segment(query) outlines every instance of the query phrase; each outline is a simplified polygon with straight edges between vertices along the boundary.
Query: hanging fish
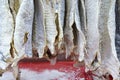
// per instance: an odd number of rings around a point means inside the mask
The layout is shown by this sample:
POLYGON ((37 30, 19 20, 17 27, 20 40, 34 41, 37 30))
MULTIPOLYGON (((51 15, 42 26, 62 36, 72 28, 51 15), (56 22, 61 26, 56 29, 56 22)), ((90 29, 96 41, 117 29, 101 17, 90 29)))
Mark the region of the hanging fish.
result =
MULTIPOLYGON (((1 11, 0 14, 2 17, 0 18, 1 22, 0 24, 1 26, 0 25, 1 30, 0 33, 1 31, 0 35, 1 33, 0 37, 1 35, 0 42, 0 48, 1 46, 0 51, 0 74, 2 77, 2 73, 6 71, 10 68, 12 67, 13 68, 11 65, 14 63, 15 63, 16 57, 17 55, 15 53, 14 43, 14 39, 12 38, 14 38, 15 24, 16 12, 14 8, 15 6, 14 7, 15 1, 13 0, 7 0, 5 1, 3 0, 0 5, 1 5, 0 8, 1 11)), ((17 79, 18 77, 18 71, 13 70, 13 73, 15 78, 17 79), (15 75, 14 73, 15 71, 16 73, 15 75)), ((16 65, 15 65, 14 69, 18 66, 16 65)))
POLYGON ((101 61, 101 66, 97 69, 96 74, 100 76, 104 76, 102 75, 106 76, 109 75, 107 76, 111 75, 113 78, 113 80, 119 80, 119 71, 120 65, 119 61, 117 57, 115 46, 115 4, 116 0, 110 0, 112 1, 106 0, 101 0, 100 12, 99 21, 99 25, 100 39, 101 43, 100 41, 100 47, 101 59, 102 63, 101 61))
POLYGON ((66 52, 66 59, 69 55, 70 57, 71 52, 73 52, 74 45, 73 41, 74 37, 72 30, 73 31, 72 25, 74 24, 74 14, 75 10, 74 12, 75 9, 74 2, 75 4, 74 0, 66 0, 66 4, 65 2, 66 8, 66 17, 65 15, 66 18, 65 19, 66 23, 65 21, 64 34, 64 41, 66 52))
MULTIPOLYGON (((80 61, 81 62, 84 61, 85 47, 86 46, 86 39, 85 39, 85 36, 84 33, 83 34, 82 27, 85 27, 85 26, 82 26, 81 21, 80 21, 80 17, 82 17, 80 16, 79 5, 78 5, 78 0, 75 1, 75 24, 76 24, 76 29, 75 32, 76 32, 76 39, 74 39, 74 44, 76 47, 74 51, 75 54, 79 55, 78 61, 80 61), (81 26, 82 26, 82 27, 81 26)), ((73 29, 75 29, 74 27, 73 29)))
POLYGON ((19 56, 23 56, 21 55, 26 54, 29 56, 32 56, 32 27, 33 19, 34 11, 34 7, 33 0, 29 1, 25 0, 23 0, 21 4, 18 12, 16 18, 16 22, 14 36, 14 45, 17 52, 19 56))
POLYGON ((64 21, 65 7, 65 1, 63 0, 55 0, 54 3, 55 19, 55 23, 57 28, 57 33, 58 31, 55 41, 55 47, 59 49, 58 50, 60 49, 62 44, 63 38, 63 33, 64 21))
POLYGON ((100 66, 101 62, 101 56, 99 48, 100 48, 99 45, 100 38, 99 33, 98 23, 100 10, 100 2, 99 0, 95 1, 97 0, 85 0, 86 14, 86 18, 87 22, 86 20, 87 28, 86 26, 87 30, 86 35, 87 35, 86 40, 87 44, 86 42, 86 46, 87 52, 85 58, 86 56, 85 60, 86 66, 91 70, 95 69, 100 66))
POLYGON ((10 9, 9 1, 8 0, 4 1, 5 0, 1 1, 0 6, 1 4, 0 9, 0 22, 1 20, 0 25, 0 70, 2 70, 7 69, 5 68, 9 65, 9 61, 10 63, 13 59, 14 53, 12 56, 10 53, 10 46, 11 48, 10 44, 12 41, 13 34, 14 28, 14 23, 13 16, 10 10, 10 9))
MULTIPOLYGON (((35 49, 33 50, 36 50, 36 54, 38 54, 40 59, 41 58, 42 58, 44 53, 44 49, 46 45, 46 39, 45 30, 44 21, 43 17, 44 19, 43 15, 44 17, 43 12, 43 2, 40 0, 35 0, 34 2, 35 6, 34 10, 35 9, 34 17, 34 21, 32 31, 33 31, 32 34, 32 45, 34 46, 31 46, 35 49)), ((33 54, 35 54, 34 52, 33 54)))

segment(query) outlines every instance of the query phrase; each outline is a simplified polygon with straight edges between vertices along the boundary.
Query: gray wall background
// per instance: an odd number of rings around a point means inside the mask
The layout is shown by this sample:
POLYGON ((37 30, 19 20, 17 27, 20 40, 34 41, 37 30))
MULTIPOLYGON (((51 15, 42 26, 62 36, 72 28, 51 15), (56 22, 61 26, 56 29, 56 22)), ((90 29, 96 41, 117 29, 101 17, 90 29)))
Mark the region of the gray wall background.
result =
POLYGON ((116 0, 116 11, 115 9, 116 13, 116 34, 115 43, 118 56, 118 57, 120 61, 120 0, 116 0))

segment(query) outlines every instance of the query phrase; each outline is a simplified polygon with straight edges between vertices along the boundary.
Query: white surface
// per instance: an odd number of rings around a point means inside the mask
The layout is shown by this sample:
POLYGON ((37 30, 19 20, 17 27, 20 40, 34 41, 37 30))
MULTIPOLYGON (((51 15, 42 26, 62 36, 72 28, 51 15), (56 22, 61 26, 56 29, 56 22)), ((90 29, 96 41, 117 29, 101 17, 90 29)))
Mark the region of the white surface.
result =
MULTIPOLYGON (((76 76, 75 71, 69 72, 67 74, 67 70, 66 72, 61 72, 57 70, 46 70, 42 72, 37 72, 26 69, 21 69, 21 80, 70 80, 68 79, 73 80, 84 80, 84 78, 79 78, 79 79, 74 77, 76 76)), ((12 72, 5 72, 1 78, 0 76, 0 80, 15 80, 12 74, 12 72)), ((76 73, 79 72, 78 70, 76 73)))
MULTIPOLYGON (((67 80, 67 76, 65 77, 66 74, 62 72, 60 72, 56 70, 50 70, 52 71, 47 70, 43 72, 39 73, 33 71, 22 69, 21 72, 21 80, 53 80, 57 78, 60 78, 57 80, 67 80)), ((11 72, 5 72, 1 78, 0 79, 1 80, 15 80, 11 72)))

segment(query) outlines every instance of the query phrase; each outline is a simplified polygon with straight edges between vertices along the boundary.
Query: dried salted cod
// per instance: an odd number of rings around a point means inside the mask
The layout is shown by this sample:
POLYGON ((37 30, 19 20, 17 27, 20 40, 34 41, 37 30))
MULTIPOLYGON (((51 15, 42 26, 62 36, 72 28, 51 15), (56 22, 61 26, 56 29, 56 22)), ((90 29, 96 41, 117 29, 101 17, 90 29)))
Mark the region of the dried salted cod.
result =
POLYGON ((55 46, 54 45, 56 44, 54 44, 56 36, 57 36, 57 30, 55 22, 55 16, 54 5, 53 7, 54 3, 54 0, 49 1, 47 0, 42 0, 44 6, 42 7, 44 7, 43 11, 44 17, 44 22, 46 34, 47 47, 50 49, 51 54, 54 54, 55 52, 55 46))
POLYGON ((113 80, 119 80, 119 77, 118 79, 120 65, 118 59, 116 55, 115 44, 114 39, 115 41, 115 4, 116 0, 101 0, 100 14, 99 21, 100 36, 101 44, 100 42, 101 51, 100 49, 102 63, 100 67, 97 69, 97 73, 96 74, 103 76, 104 74, 104 76, 108 74, 110 74, 113 78, 113 80))
MULTIPOLYGON (((76 29, 78 30, 75 30, 76 36, 74 36, 74 44, 76 47, 74 51, 75 54, 79 55, 78 59, 80 62, 84 60, 84 53, 86 42, 85 37, 81 29, 81 27, 80 16, 78 15, 80 15, 78 5, 79 7, 78 2, 78 0, 76 0, 75 3, 75 19, 76 29), (75 40, 75 38, 76 38, 76 39, 75 40)), ((75 27, 72 28, 75 29, 75 27)), ((85 27, 85 26, 84 25, 84 27, 85 27)))
MULTIPOLYGON (((5 52, 1 52, 0 55, 1 59, 0 57, 0 74, 1 74, 6 71, 10 69, 8 68, 12 68, 14 77, 17 79, 18 79, 19 71, 17 65, 19 59, 21 59, 20 57, 17 61, 16 58, 17 55, 13 52, 15 52, 14 44, 14 40, 13 37, 14 39, 15 24, 15 20, 17 12, 19 5, 15 5, 19 2, 15 2, 18 0, 7 0, 5 1, 4 1, 1 3, 2 7, 0 9, 1 9, 1 13, 0 13, 2 16, 0 19, 2 19, 3 23, 2 21, 1 32, 2 36, 1 37, 2 41, 1 41, 2 43, 0 45, 1 45, 1 49, 6 49, 3 51, 5 52), (5 53, 6 52, 8 53, 5 53)), ((3 50, 0 50, 1 51, 3 50)))
POLYGON ((55 21, 58 33, 56 37, 56 41, 55 42, 56 48, 60 49, 61 47, 61 46, 63 39, 63 31, 64 21, 65 7, 65 1, 63 0, 55 0, 54 3, 55 17, 56 15, 55 20, 55 21))
POLYGON ((86 15, 85 2, 84 0, 78 0, 78 5, 80 18, 81 25, 81 29, 83 32, 86 37, 87 28, 86 27, 86 15))
POLYGON ((101 58, 99 50, 99 36, 98 23, 99 11, 100 13, 99 9, 100 10, 99 6, 100 8, 100 0, 95 1, 97 0, 85 0, 86 14, 86 19, 87 17, 86 21, 87 20, 86 24, 87 22, 87 35, 86 33, 87 37, 86 40, 87 44, 86 46, 87 50, 85 61, 86 66, 90 69, 93 69, 94 67, 94 69, 98 67, 101 62, 101 58))
POLYGON ((65 2, 66 8, 66 16, 65 20, 66 20, 64 31, 64 40, 66 51, 66 59, 69 55, 70 57, 71 52, 73 52, 74 45, 73 41, 74 37, 73 34, 72 30, 73 32, 72 26, 74 22, 74 14, 75 10, 74 12, 75 8, 74 4, 75 4, 74 0, 66 0, 66 4, 65 2))
POLYGON ((30 1, 26 0, 23 0, 20 6, 18 13, 16 17, 16 23, 14 37, 14 45, 17 52, 19 56, 21 56, 26 53, 28 56, 32 56, 32 43, 31 45, 32 37, 32 25, 33 21, 34 7, 33 0, 28 0, 30 1))
POLYGON ((84 59, 84 54, 85 42, 86 44, 85 39, 85 37, 81 29, 80 16, 79 10, 78 5, 79 7, 78 2, 78 0, 68 1, 70 0, 68 0, 66 4, 67 6, 67 12, 66 23, 64 35, 66 50, 66 58, 72 53, 70 52, 74 52, 76 54, 74 55, 79 55, 78 59, 80 60, 78 61, 83 61, 84 59), (72 51, 73 50, 75 51, 72 51))
POLYGON ((10 10, 9 0, 2 0, 0 4, 0 69, 5 69, 9 64, 11 62, 12 56, 10 53, 10 49, 11 45, 10 45, 12 41, 13 34, 14 28, 14 23, 13 16, 10 10))
POLYGON ((37 50, 37 51, 39 54, 40 59, 42 56, 43 58, 44 50, 44 49, 46 45, 45 32, 45 28, 43 24, 43 5, 41 1, 42 0, 35 0, 35 4, 34 2, 35 6, 35 9, 34 7, 35 11, 34 18, 33 31, 32 29, 33 33, 32 38, 33 42, 32 40, 33 48, 33 49, 37 50))

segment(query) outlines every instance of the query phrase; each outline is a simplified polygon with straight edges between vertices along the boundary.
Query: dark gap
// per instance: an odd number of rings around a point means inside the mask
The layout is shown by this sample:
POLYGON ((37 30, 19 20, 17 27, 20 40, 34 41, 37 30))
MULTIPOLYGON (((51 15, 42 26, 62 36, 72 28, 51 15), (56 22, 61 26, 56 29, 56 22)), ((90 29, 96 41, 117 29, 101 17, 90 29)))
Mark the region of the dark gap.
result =
POLYGON ((32 48, 32 54, 33 52, 32 57, 35 58, 39 57, 38 53, 36 49, 32 48))
POLYGON ((98 62, 97 55, 99 53, 96 53, 95 57, 91 64, 92 65, 94 65, 94 63, 98 62))
MULTIPOLYGON (((36 23, 35 14, 37 13, 36 10, 37 12, 38 0, 34 0, 33 2, 34 6, 34 14, 32 27, 32 43, 34 42, 34 38, 37 36, 33 34, 36 34, 36 26, 35 28, 36 23)), ((32 45, 32 57, 39 57, 39 55, 37 49, 36 50, 33 46, 33 43, 32 45)))
POLYGON ((84 12, 83 5, 81 1, 82 0, 78 0, 78 7, 79 11, 80 21, 81 25, 80 23, 81 27, 81 29, 84 33, 85 35, 85 25, 86 27, 85 22, 86 20, 84 16, 84 12))
POLYGON ((117 54, 117 55, 120 61, 120 0, 117 0, 116 3, 115 8, 115 12, 116 26, 116 30, 115 43, 117 54))
MULTIPOLYGON (((79 31, 77 29, 75 22, 74 23, 72 26, 74 39, 73 38, 74 48, 73 50, 76 49, 77 45, 78 47, 78 41, 79 31)), ((76 53, 71 53, 70 57, 72 58, 70 59, 77 60, 78 59, 78 55, 74 54, 76 53)))
POLYGON ((67 12, 67 5, 66 0, 65 1, 65 9, 64 16, 64 20, 63 31, 64 32, 66 24, 66 20, 67 12))
POLYGON ((15 20, 16 16, 15 18, 12 8, 10 6, 10 0, 8 0, 9 9, 13 19, 13 22, 14 26, 12 27, 14 27, 13 31, 12 40, 10 44, 10 53, 12 58, 14 58, 14 51, 17 55, 17 52, 15 48, 14 47, 14 38, 15 28, 15 24, 16 24, 15 20))
POLYGON ((8 0, 9 9, 11 14, 13 18, 14 25, 14 29, 13 34, 15 31, 15 23, 16 25, 15 20, 17 18, 15 18, 12 8, 10 6, 10 0, 8 0))
MULTIPOLYGON (((34 36, 33 35, 36 34, 35 31, 36 33, 35 28, 36 23, 35 19, 36 7, 37 9, 36 4, 37 6, 36 2, 37 4, 36 0, 33 1, 34 5, 34 14, 32 27, 32 40, 33 42, 34 36)), ((36 36, 35 35, 35 37, 36 37, 36 36)))
POLYGON ((26 32, 24 35, 24 41, 23 45, 27 42, 28 38, 28 34, 30 33, 26 32))
POLYGON ((14 4, 14 9, 17 15, 20 5, 19 0, 13 0, 15 1, 14 4))
POLYGON ((105 73, 107 74, 102 76, 107 80, 113 80, 112 74, 111 76, 109 73, 105 73))
POLYGON ((78 40, 78 31, 76 27, 76 26, 75 22, 72 26, 73 30, 73 34, 74 38, 73 40, 75 47, 78 43, 77 44, 78 40))
POLYGON ((55 44, 58 40, 60 32, 59 29, 59 25, 58 14, 56 12, 55 16, 56 14, 56 19, 55 20, 57 32, 58 32, 56 37, 55 38, 55 44))
POLYGON ((44 56, 50 59, 52 59, 56 57, 57 57, 58 54, 51 54, 50 48, 49 50, 48 48, 46 53, 44 53, 44 56))
POLYGON ((10 53, 12 58, 14 58, 14 51, 12 41, 10 44, 10 53))

